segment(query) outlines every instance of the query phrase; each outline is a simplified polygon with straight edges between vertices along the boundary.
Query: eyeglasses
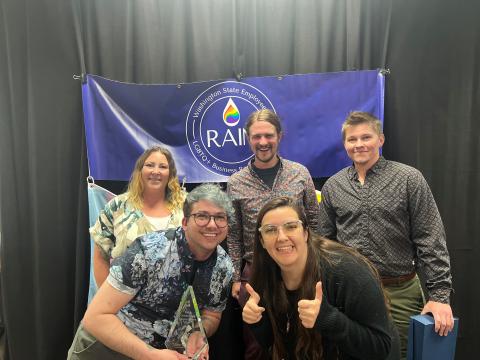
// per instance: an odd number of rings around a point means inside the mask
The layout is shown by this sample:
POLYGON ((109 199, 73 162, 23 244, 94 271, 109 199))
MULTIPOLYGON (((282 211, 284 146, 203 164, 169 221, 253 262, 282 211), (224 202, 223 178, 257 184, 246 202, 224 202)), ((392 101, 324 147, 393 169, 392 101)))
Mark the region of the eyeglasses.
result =
POLYGON ((279 227, 281 226, 284 234, 288 236, 294 234, 298 230, 302 228, 303 222, 300 220, 296 220, 294 221, 290 221, 285 223, 281 225, 277 225, 269 224, 264 225, 258 229, 262 236, 264 240, 276 240, 279 235, 279 227))
POLYGON ((212 215, 205 213, 194 213, 189 216, 193 216, 195 222, 198 226, 203 227, 208 225, 208 224, 211 220, 213 217, 214 223, 218 226, 216 227, 222 228, 226 227, 228 224, 228 219, 226 215, 212 215))

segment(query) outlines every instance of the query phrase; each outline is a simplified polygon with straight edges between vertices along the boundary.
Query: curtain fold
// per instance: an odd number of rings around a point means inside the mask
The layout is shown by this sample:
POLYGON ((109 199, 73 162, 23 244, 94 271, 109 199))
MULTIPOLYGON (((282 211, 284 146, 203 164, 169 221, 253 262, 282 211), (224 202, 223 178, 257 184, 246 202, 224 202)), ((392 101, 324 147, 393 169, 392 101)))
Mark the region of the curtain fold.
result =
POLYGON ((85 179, 88 174, 82 116, 80 84, 71 77, 85 71, 117 80, 144 83, 179 83, 228 78, 234 75, 259 76, 388 67, 392 73, 386 78, 385 157, 419 167, 430 184, 446 227, 448 247, 451 253, 455 292, 453 307, 461 322, 456 359, 471 359, 480 353, 480 345, 477 341, 479 288, 470 285, 480 274, 476 262, 479 256, 480 180, 480 95, 480 23, 477 18, 480 11, 480 2, 471 0, 456 2, 444 0, 364 0, 203 0, 141 0, 0 0, 0 183, 1 279, 4 321, 9 341, 8 348, 12 359, 63 359, 87 304, 89 258, 88 209, 85 179))

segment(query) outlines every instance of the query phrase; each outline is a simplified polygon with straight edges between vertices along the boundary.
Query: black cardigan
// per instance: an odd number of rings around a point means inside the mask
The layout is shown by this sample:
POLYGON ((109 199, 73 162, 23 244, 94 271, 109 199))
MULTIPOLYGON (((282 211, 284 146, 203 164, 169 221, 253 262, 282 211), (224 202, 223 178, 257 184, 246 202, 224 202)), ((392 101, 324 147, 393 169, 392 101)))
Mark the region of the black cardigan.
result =
MULTIPOLYGON (((392 326, 390 322, 381 287, 365 263, 347 253, 334 259, 332 263, 322 264, 321 269, 321 276, 323 296, 319 314, 316 321, 314 329, 320 333, 322 337, 324 359, 386 359, 390 352, 392 337, 392 326)), ((295 291, 287 293, 292 309, 289 330, 286 332, 287 314, 275 314, 277 323, 284 338, 285 347, 288 353, 287 359, 294 359, 296 340, 296 328, 298 320, 297 300, 295 291)), ((249 326, 260 345, 265 349, 270 349, 273 343, 273 333, 268 314, 264 312, 262 319, 257 323, 249 326)), ((261 301, 260 306, 269 307, 261 301)), ((398 357, 395 355, 388 357, 393 359, 398 357)), ((301 357, 306 360, 306 355, 301 357)))

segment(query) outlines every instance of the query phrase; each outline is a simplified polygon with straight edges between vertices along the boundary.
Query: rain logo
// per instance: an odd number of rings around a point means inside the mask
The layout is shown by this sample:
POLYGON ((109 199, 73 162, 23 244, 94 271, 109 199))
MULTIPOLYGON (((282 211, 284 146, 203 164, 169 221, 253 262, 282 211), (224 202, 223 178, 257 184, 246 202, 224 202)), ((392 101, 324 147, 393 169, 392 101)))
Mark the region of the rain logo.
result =
POLYGON ((247 136, 244 123, 247 116, 241 116, 258 110, 267 108, 275 111, 274 106, 268 97, 259 89, 245 82, 233 81, 222 81, 213 84, 199 93, 191 105, 187 115, 185 125, 187 142, 191 152, 197 162, 209 172, 223 176, 229 176, 246 166, 253 155, 247 141, 247 136))
POLYGON ((223 112, 223 120, 226 125, 231 127, 235 126, 239 123, 240 119, 240 113, 237 106, 236 105, 232 99, 230 97, 227 103, 223 112))

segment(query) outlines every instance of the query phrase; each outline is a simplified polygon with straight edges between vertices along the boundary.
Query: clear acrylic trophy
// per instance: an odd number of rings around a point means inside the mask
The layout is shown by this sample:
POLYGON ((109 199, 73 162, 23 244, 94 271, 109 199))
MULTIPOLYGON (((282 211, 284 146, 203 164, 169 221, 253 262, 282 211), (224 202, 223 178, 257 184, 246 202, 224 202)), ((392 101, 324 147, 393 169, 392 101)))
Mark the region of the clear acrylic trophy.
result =
POLYGON ((178 308, 175 317, 174 321, 165 342, 167 348, 186 355, 191 359, 195 360, 199 359, 208 354, 208 341, 203 327, 199 309, 192 286, 190 284, 183 294, 178 308))

